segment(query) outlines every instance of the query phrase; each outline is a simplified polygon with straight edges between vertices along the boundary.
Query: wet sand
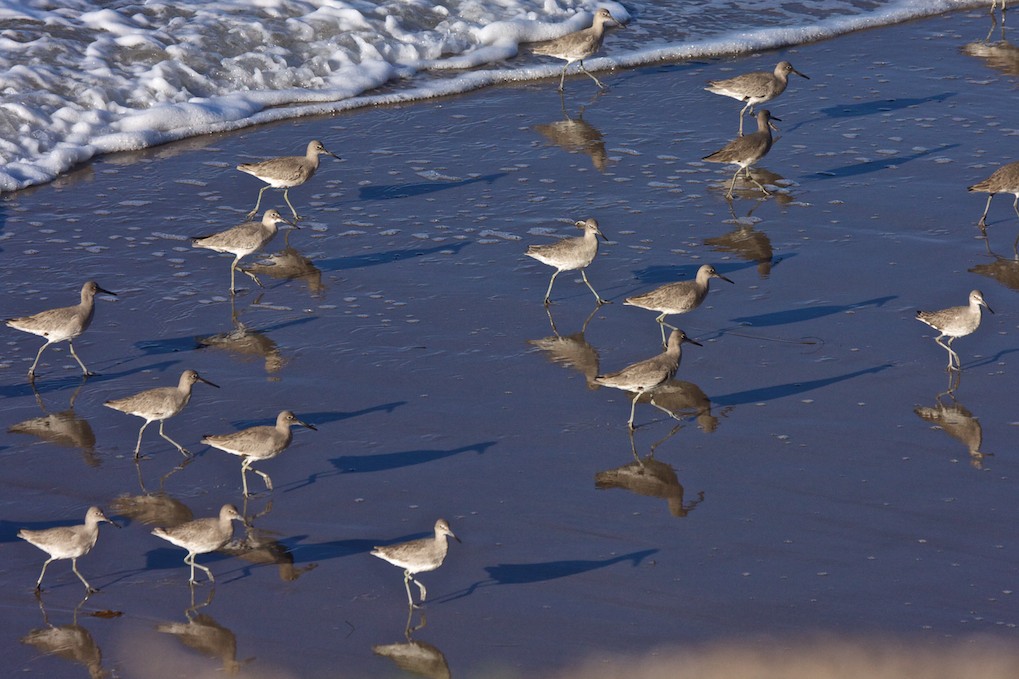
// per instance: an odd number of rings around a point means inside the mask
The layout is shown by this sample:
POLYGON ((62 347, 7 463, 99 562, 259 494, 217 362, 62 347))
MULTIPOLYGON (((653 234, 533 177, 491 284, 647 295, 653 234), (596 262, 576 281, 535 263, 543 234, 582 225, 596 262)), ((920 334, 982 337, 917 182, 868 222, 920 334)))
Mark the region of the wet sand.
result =
MULTIPOLYGON (((723 657, 757 643, 812 652, 828 638, 859 645, 818 655, 873 660, 890 645, 905 657, 948 672, 953 649, 1015 639, 1019 615, 1014 392, 1007 366, 1016 359, 1017 219, 1006 195, 992 202, 986 242, 976 225, 986 197, 964 190, 1019 154, 1013 108, 1019 51, 991 35, 987 12, 975 10, 874 30, 785 51, 598 75, 612 88, 599 97, 586 76, 570 78, 562 104, 552 80, 417 104, 286 123, 101 159, 55 183, 5 196, 0 208, 5 318, 72 303, 87 277, 120 295, 97 301, 96 321, 75 349, 98 375, 83 385, 66 347, 46 350, 36 379, 43 410, 24 378, 39 340, 5 328, 0 387, 4 405, 1 632, 7 667, 48 677, 80 677, 103 670, 130 677, 215 676, 405 677, 380 645, 430 659, 430 677, 594 676, 593 666, 660 659, 675 677, 695 653, 702 676, 727 676, 723 657), (290 191, 303 227, 269 246, 281 269, 261 271, 262 291, 243 275, 233 309, 228 294, 230 256, 192 249, 187 239, 241 222, 261 185, 232 166, 301 149, 314 137, 335 153, 308 185, 290 191), (670 320, 705 346, 688 346, 667 402, 683 411, 682 423, 639 405, 632 451, 625 393, 591 387, 590 378, 661 351, 655 314, 622 305, 625 297, 693 274, 708 262, 736 283, 714 282, 704 307, 670 320), (740 185, 730 209, 723 195, 732 170, 699 161, 735 135, 739 103, 702 91, 705 81, 772 67, 785 58, 806 74, 770 105, 782 134, 756 175, 778 190, 770 199, 740 185), (225 501, 241 504, 257 530, 229 553, 199 557, 218 582, 197 587, 193 609, 182 553, 149 534, 153 525, 214 514, 225 501), (256 468, 271 474, 276 489, 243 503, 238 459, 198 444, 201 435, 270 422, 286 407, 320 431, 297 430, 290 450, 256 468), (50 565, 40 610, 32 591, 44 554, 15 537, 17 530, 80 521, 88 504, 100 504, 126 526, 107 530, 78 567, 101 591, 74 612, 83 591, 66 561, 50 565), (430 594, 424 627, 405 637, 406 601, 400 570, 368 554, 372 546, 423 536, 441 515, 459 536, 441 570, 420 576, 430 594), (222 387, 197 386, 191 403, 165 430, 198 455, 190 465, 150 427, 139 466, 131 458, 141 420, 104 408, 103 401, 175 381, 189 367, 222 387), (610 239, 587 272, 596 290, 614 303, 598 308, 577 275, 562 274, 553 289, 552 326, 541 301, 552 270, 522 255, 528 245, 575 233, 571 221, 595 215, 610 239), (914 311, 961 304, 978 287, 994 310, 974 335, 956 341, 964 372, 950 395, 945 356, 914 311), (80 652, 48 655, 38 631, 63 627, 80 652), (47 416, 49 435, 12 432, 15 425, 47 416)), ((739 656, 796 674, 797 654, 739 656)), ((1014 676, 1016 658, 998 647, 1006 670, 981 676, 1014 676)), ((288 213, 279 192, 266 192, 268 204, 288 213)))

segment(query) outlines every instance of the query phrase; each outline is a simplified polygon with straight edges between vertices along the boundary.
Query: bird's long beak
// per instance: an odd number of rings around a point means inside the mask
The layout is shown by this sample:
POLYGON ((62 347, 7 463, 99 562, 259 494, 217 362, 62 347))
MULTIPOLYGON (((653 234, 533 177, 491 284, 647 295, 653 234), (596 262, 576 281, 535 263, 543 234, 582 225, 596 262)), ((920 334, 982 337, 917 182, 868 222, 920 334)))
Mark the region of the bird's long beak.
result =
POLYGON ((221 388, 216 384, 198 375, 197 379, 202 382, 206 384, 216 388, 221 388))

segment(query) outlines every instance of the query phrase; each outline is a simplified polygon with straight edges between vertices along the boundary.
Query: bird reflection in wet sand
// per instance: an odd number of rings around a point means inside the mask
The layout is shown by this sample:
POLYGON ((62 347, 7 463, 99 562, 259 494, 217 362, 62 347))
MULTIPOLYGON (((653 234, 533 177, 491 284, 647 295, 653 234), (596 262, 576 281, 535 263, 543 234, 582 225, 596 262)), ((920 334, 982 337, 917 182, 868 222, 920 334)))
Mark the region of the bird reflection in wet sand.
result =
POLYGON ((290 229, 284 235, 285 247, 282 251, 266 256, 263 260, 248 267, 248 271, 258 275, 264 275, 284 281, 298 280, 306 285, 310 294, 316 297, 322 294, 325 289, 321 270, 315 266, 313 262, 287 243, 285 239, 289 238, 290 229))
POLYGON ((84 380, 72 394, 67 410, 55 413, 48 413, 34 382, 30 382, 38 405, 44 416, 29 419, 12 425, 8 428, 7 433, 32 435, 43 441, 63 447, 76 448, 82 452, 84 461, 91 467, 98 467, 100 463, 95 451, 96 437, 88 420, 77 415, 74 410, 74 403, 84 383, 84 380))
POLYGON ((961 372, 950 375, 949 389, 937 395, 934 406, 921 406, 914 409, 915 414, 931 424, 935 428, 939 428, 966 446, 972 467, 982 470, 984 457, 992 454, 981 451, 982 439, 982 428, 979 422, 968 409, 956 400, 955 393, 961 379, 961 372), (951 400, 947 403, 943 401, 946 397, 951 400))
POLYGON ((961 48, 962 54, 983 59, 988 67, 1008 76, 1019 76, 1019 48, 1007 41, 1004 36, 1004 26, 1002 32, 1001 40, 997 42, 989 42, 995 27, 993 23, 985 40, 968 43, 961 48))
MULTIPOLYGON (((651 398, 654 398, 654 403, 677 416, 683 415, 695 418, 698 428, 705 433, 712 433, 717 429, 720 419, 712 414, 712 405, 710 399, 698 385, 688 381, 670 379, 661 385, 651 393, 646 393, 639 396, 637 403, 650 403, 651 398)), ((725 416, 733 409, 730 405, 721 411, 721 415, 725 416)))
MULTIPOLYGON (((608 157, 602 133, 595 127, 583 119, 586 106, 582 106, 576 117, 571 117, 567 111, 564 96, 560 92, 563 119, 550 123, 536 125, 531 128, 540 134, 551 143, 569 153, 582 153, 589 156, 595 169, 600 172, 604 172, 608 163, 608 157)), ((596 98, 604 92, 599 91, 596 98)))
POLYGON ((747 261, 757 263, 757 271, 761 280, 769 277, 774 261, 774 255, 770 238, 763 232, 754 229, 753 225, 747 224, 740 224, 738 228, 728 233, 718 237, 705 239, 704 243, 719 252, 726 252, 734 254, 747 261))
POLYGON ((600 385, 596 383, 594 379, 599 373, 600 358, 597 350, 586 341, 585 336, 588 325, 600 308, 599 304, 588 316, 579 332, 564 337, 559 334, 552 315, 550 307, 545 307, 551 325, 553 336, 528 341, 529 344, 543 351, 548 359, 553 362, 576 370, 583 375, 589 389, 598 389, 600 385))
POLYGON ((187 647, 203 655, 220 663, 224 672, 229 675, 235 675, 244 663, 249 662, 251 659, 240 662, 236 659, 237 649, 236 637, 231 630, 221 625, 209 615, 197 612, 211 603, 215 590, 210 588, 205 602, 196 605, 194 599, 194 588, 191 588, 191 606, 185 609, 186 622, 168 622, 159 624, 156 628, 158 632, 172 635, 187 647))
POLYGON ((672 466, 654 459, 654 454, 657 447, 673 436, 684 425, 676 425, 666 436, 652 445, 647 456, 642 459, 637 452, 633 431, 629 435, 634 461, 617 468, 599 472, 595 476, 595 486, 598 490, 617 488, 625 489, 639 495, 666 499, 671 515, 680 518, 687 516, 704 498, 704 491, 697 493, 697 499, 688 503, 684 502, 684 490, 672 466))
POLYGON ((253 519, 271 512, 272 503, 270 500, 265 510, 254 517, 249 518, 245 526, 245 536, 240 539, 233 539, 218 551, 222 552, 257 565, 277 565, 280 579, 285 582, 295 581, 303 574, 316 568, 318 563, 311 563, 304 566, 295 566, 293 553, 282 543, 270 536, 268 532, 256 528, 253 524, 253 519))
MULTIPOLYGON (((791 203, 796 199, 786 186, 793 184, 782 175, 765 168, 751 167, 746 175, 739 174, 732 188, 732 196, 724 195, 732 214, 734 210, 734 198, 740 198, 754 201, 751 212, 764 203, 768 202, 770 196, 778 205, 783 206, 791 203), (764 195, 761 194, 760 185, 777 187, 777 190, 764 195)), ((722 192, 724 184, 709 185, 709 190, 722 192)), ((775 141, 780 137, 776 136, 775 141)))
POLYGON ((994 280, 1004 286, 1015 291, 1019 291, 1019 254, 1014 258, 1007 258, 991 252, 988 247, 989 254, 994 257, 994 261, 989 263, 976 265, 968 270, 970 272, 985 276, 994 280))
POLYGON ((117 514, 146 525, 169 527, 174 527, 190 521, 194 518, 192 511, 189 507, 161 489, 157 492, 138 495, 129 495, 125 494, 117 497, 111 503, 111 509, 117 514))
MULTIPOLYGON (((249 329, 240 319, 231 295, 231 322, 233 327, 231 331, 205 337, 196 337, 196 343, 201 347, 207 347, 227 351, 242 358, 256 358, 264 360, 264 366, 265 372, 271 375, 279 372, 286 363, 278 344, 263 333, 249 329)), ((252 304, 257 305, 261 299, 261 294, 252 304)))
POLYGON ((451 675, 447 660, 441 650, 429 643, 413 639, 412 634, 426 626, 427 622, 423 613, 420 624, 412 628, 411 624, 414 608, 410 606, 405 635, 406 643, 380 644, 372 646, 373 652, 377 655, 388 658, 393 661, 399 669, 430 679, 449 679, 451 675))
POLYGON ((648 402, 672 417, 678 419, 676 414, 655 402, 652 394, 655 390, 673 377, 677 371, 681 360, 681 343, 688 342, 702 347, 701 343, 691 339, 680 329, 674 328, 669 337, 666 350, 657 356, 635 363, 619 371, 605 375, 596 376, 595 381, 599 384, 634 393, 628 425, 630 429, 634 429, 633 421, 636 403, 642 394, 651 393, 651 397, 648 402))
POLYGON ((77 623, 77 619, 80 609, 88 598, 83 599, 73 610, 72 624, 56 626, 50 622, 41 597, 38 600, 45 627, 33 630, 20 639, 21 643, 35 647, 41 653, 58 657, 83 666, 87 669, 90 679, 99 679, 108 677, 109 673, 102 668, 102 654, 101 650, 88 630, 77 623))

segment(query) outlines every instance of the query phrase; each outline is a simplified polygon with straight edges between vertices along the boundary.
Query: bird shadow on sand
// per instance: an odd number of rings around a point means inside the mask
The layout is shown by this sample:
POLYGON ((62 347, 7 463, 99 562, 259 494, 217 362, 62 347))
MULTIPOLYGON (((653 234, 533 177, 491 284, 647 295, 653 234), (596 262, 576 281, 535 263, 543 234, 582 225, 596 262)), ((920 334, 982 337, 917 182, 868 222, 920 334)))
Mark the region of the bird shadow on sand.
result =
POLYGON ((881 307, 893 300, 898 299, 896 295, 880 297, 849 304, 839 305, 822 305, 802 307, 752 316, 735 317, 730 320, 743 326, 758 328, 778 326, 819 319, 832 315, 846 313, 869 307, 881 307))
POLYGON ((335 458, 328 460, 336 469, 330 471, 313 473, 305 480, 287 486, 283 492, 290 492, 313 484, 324 478, 344 474, 380 472, 419 465, 470 452, 484 454, 491 446, 495 445, 496 441, 486 441, 453 449, 424 449, 367 455, 352 455, 335 458))
POLYGON ((480 182, 484 182, 490 185, 509 173, 502 172, 463 179, 437 180, 416 183, 381 185, 362 187, 359 191, 359 199, 372 201, 424 196, 439 192, 471 185, 480 182))
POLYGON ((318 268, 323 271, 342 271, 389 264, 399 261, 430 255, 449 252, 453 254, 459 254, 460 250, 471 242, 468 241, 451 242, 424 248, 413 248, 399 249, 326 259, 315 261, 318 268))
POLYGON ((730 394, 711 397, 712 403, 723 406, 731 406, 767 402, 801 394, 866 375, 879 373, 894 366, 890 363, 821 379, 791 382, 737 392, 730 394))
POLYGON ((820 180, 851 177, 899 167, 909 162, 935 154, 944 152, 959 146, 959 144, 947 144, 931 149, 921 150, 908 155, 893 155, 875 160, 862 162, 856 162, 838 167, 825 170, 806 176, 803 180, 820 180))
POLYGON ((580 575, 625 562, 631 562, 631 567, 636 568, 645 559, 659 551, 658 549, 649 549, 600 560, 589 560, 579 559, 513 564, 502 564, 484 567, 489 579, 475 582, 463 590, 435 598, 434 603, 444 603, 472 595, 478 588, 500 585, 523 585, 540 583, 580 575))

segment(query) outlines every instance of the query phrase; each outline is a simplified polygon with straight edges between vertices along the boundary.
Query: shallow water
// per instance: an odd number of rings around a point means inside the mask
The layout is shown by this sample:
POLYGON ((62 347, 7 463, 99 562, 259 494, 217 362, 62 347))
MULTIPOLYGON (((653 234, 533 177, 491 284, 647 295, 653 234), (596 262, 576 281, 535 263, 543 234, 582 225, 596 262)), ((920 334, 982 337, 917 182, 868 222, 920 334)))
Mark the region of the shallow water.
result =
MULTIPOLYGON (((106 530, 79 568, 102 592, 83 604, 77 622, 102 651, 101 666, 121 676, 203 676, 241 660, 243 676, 400 676, 395 664, 373 653, 375 644, 405 643, 406 602, 399 570, 367 554, 371 546, 421 536, 443 515, 460 538, 441 570, 421 576, 430 593, 426 625, 412 636, 441 650, 453 676, 547 676, 605 655, 649 656, 663 647, 869 633, 928 649, 976 634, 1013 640, 1019 613, 1016 603, 1014 415, 1007 366, 1015 350, 1014 291, 978 271, 1009 272, 1018 225, 1005 196, 992 203, 986 244, 975 225, 985 200, 964 190, 1013 157, 1007 117, 1015 76, 962 51, 987 33, 987 14, 973 11, 872 31, 779 53, 617 72, 601 97, 584 75, 568 80, 565 108, 589 141, 552 143, 548 126, 565 120, 552 80, 419 104, 286 123, 100 160, 55 183, 6 196, 0 216, 6 317, 73 302, 83 279, 91 277, 120 296, 98 300, 95 322, 76 349, 97 376, 82 386, 65 347, 45 352, 36 384, 48 414, 72 409, 96 439, 68 447, 16 432, 0 438, 4 462, 2 641, 10 666, 51 677, 85 676, 83 664, 18 642, 45 623, 31 591, 43 554, 15 537, 16 529, 79 521, 89 503, 115 507, 125 528, 106 530), (212 515, 223 502, 242 503, 237 459, 199 445, 200 436, 271 421, 285 407, 312 424, 278 460, 258 465, 276 486, 246 503, 264 547, 244 560, 227 554, 199 557, 218 577, 213 599, 194 614, 182 553, 148 534, 140 505, 169 505, 167 517, 212 515), (623 297, 692 274, 706 261, 736 284, 714 283, 704 307, 672 321, 705 346, 686 346, 673 399, 690 402, 681 428, 654 408, 638 405, 634 448, 664 480, 661 498, 595 485, 633 470, 626 394, 587 386, 590 373, 613 370, 661 350, 654 314, 622 305, 623 297), (242 276, 233 311, 227 291, 230 257, 192 249, 186 237, 231 226, 252 206, 259 184, 232 165, 301 148, 316 137, 344 160, 325 159, 313 182, 290 193, 305 218, 290 238, 289 262, 305 275, 290 281, 262 273, 263 291, 242 276), (782 189, 771 199, 740 189, 730 211, 723 196, 731 171, 699 161, 734 135, 738 103, 702 92, 705 80, 771 66, 784 57, 807 74, 771 105, 783 134, 761 166, 782 189), (594 215, 610 239, 587 273, 598 292, 615 303, 599 308, 578 277, 563 273, 553 291, 552 318, 561 338, 572 338, 578 367, 558 362, 535 342, 555 336, 541 301, 551 270, 522 255, 527 245, 574 233, 571 221, 594 215), (955 394, 939 400, 961 436, 979 432, 981 457, 913 410, 936 405, 947 384, 946 358, 914 311, 960 304, 976 286, 994 309, 976 334, 956 342, 965 369, 955 394), (191 403, 165 430, 199 455, 190 465, 150 427, 139 466, 131 458, 140 420, 102 407, 107 399, 174 382, 189 367, 222 387, 197 386, 191 403), (172 638, 164 624, 189 622, 224 642, 209 656, 172 638)), ((5 428, 44 415, 23 376, 38 347, 37 339, 7 330, 0 373, 5 428)), ((82 591, 66 561, 51 565, 43 598, 50 623, 68 626, 82 591)))

